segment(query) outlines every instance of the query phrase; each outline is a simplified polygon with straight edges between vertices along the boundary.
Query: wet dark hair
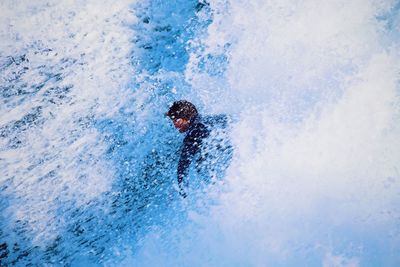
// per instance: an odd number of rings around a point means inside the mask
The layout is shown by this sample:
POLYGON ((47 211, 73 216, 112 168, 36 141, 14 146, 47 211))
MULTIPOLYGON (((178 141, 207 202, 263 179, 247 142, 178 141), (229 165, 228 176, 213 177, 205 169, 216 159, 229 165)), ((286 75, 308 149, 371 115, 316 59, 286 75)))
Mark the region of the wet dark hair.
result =
POLYGON ((168 116, 172 119, 185 119, 190 120, 198 115, 198 112, 195 106, 191 103, 185 100, 178 100, 180 101, 175 101, 166 114, 168 116))

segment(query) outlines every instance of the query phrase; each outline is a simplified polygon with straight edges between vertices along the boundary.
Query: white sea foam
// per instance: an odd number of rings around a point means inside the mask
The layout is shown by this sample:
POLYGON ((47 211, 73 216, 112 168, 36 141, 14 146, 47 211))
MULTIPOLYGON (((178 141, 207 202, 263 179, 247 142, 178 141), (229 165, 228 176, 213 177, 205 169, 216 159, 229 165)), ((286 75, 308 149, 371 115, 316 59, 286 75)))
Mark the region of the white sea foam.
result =
POLYGON ((236 145, 235 158, 226 177, 230 191, 219 196, 220 205, 213 207, 207 212, 172 234, 161 231, 150 235, 136 258, 136 264, 150 266, 322 266, 392 266, 400 263, 396 249, 400 244, 400 235, 398 223, 399 209, 400 169, 399 86, 398 81, 400 69, 396 27, 389 28, 381 17, 398 16, 394 1, 309 1, 212 1, 211 6, 214 11, 214 22, 209 26, 208 37, 199 41, 207 48, 192 55, 185 75, 209 110, 235 112, 239 117, 232 136, 236 145), (228 55, 228 65, 223 76, 214 76, 197 68, 200 58, 208 54, 218 54, 222 51, 228 55))
MULTIPOLYGON (((9 206, 6 213, 10 223, 7 232, 18 226, 16 222, 22 223, 32 230, 27 236, 33 239, 33 245, 46 245, 62 231, 65 218, 59 211, 72 201, 76 207, 87 204, 91 200, 110 189, 115 168, 101 157, 107 147, 100 139, 96 128, 84 126, 91 123, 91 117, 98 118, 112 116, 127 97, 126 87, 132 72, 129 59, 131 48, 128 44, 132 35, 129 25, 135 21, 129 6, 133 1, 101 1, 59 1, 55 2, 37 1, 30 3, 23 1, 1 1, 0 51, 3 57, 17 57, 23 54, 27 59, 28 74, 20 78, 30 87, 44 82, 44 86, 38 93, 15 95, 9 102, 4 101, 0 109, 0 125, 6 125, 19 120, 32 109, 40 107, 39 120, 43 120, 43 127, 35 127, 24 132, 15 129, 16 138, 21 138, 22 145, 16 148, 7 148, 8 139, 1 140, 0 163, 2 169, 1 182, 10 181, 8 189, 1 192, 9 197, 9 206), (68 94, 52 99, 45 94, 66 88, 71 88, 68 94), (52 83, 53 78, 46 79, 47 72, 50 77, 59 73, 62 80, 52 83)), ((6 81, 10 73, 5 72, 1 80, 6 81)))
MULTIPOLYGON (((99 257, 109 265, 168 266, 397 266, 400 260, 396 250, 400 245, 399 210, 400 169, 399 50, 399 11, 395 1, 356 0, 352 1, 229 1, 221 0, 209 1, 213 19, 206 32, 191 30, 195 4, 182 5, 185 1, 162 5, 162 1, 144 2, 133 7, 131 1, 67 1, 52 2, 1 1, 0 6, 0 46, 1 66, 7 66, 11 55, 15 64, 3 71, 2 84, 20 85, 36 93, 24 93, 0 100, 0 127, 11 125, 18 127, 5 131, 6 138, 0 139, 1 194, 7 199, 7 210, 0 214, 9 246, 29 238, 28 249, 38 245, 44 248, 62 234, 64 243, 56 244, 55 251, 42 250, 44 256, 64 258, 76 265, 99 261, 99 257), (186 211, 174 210, 170 202, 158 217, 147 214, 133 191, 139 178, 153 178, 135 176, 133 165, 144 166, 157 174, 157 166, 141 164, 148 151, 169 150, 175 142, 162 143, 158 135, 172 136, 167 127, 157 125, 164 104, 181 95, 191 99, 206 113, 229 113, 234 121, 232 137, 236 152, 223 184, 214 185, 203 199, 197 199, 197 206, 186 211), (76 223, 67 230, 63 229, 70 218, 62 216, 64 211, 85 206, 109 192, 117 171, 128 187, 114 194, 132 194, 134 201, 115 201, 122 211, 119 220, 113 221, 113 215, 101 226, 114 227, 119 231, 138 234, 139 240, 130 237, 114 244, 106 242, 100 246, 112 247, 114 255, 94 254, 97 239, 105 235, 83 219, 93 219, 92 214, 75 218, 76 223), (109 146, 92 122, 112 117, 123 107, 132 118, 135 132, 125 133, 132 128, 110 130, 126 136, 127 148, 110 159, 104 157, 109 146), (30 69, 13 84, 7 79, 22 70, 23 65, 30 69), (39 127, 30 127, 20 121, 30 113, 39 127), (190 53, 186 63, 186 55, 174 56, 171 48, 190 53), (136 201, 140 207, 136 214, 129 213, 136 201), (181 39, 176 42, 173 32, 179 32, 181 39), (181 16, 172 13, 178 9, 186 13, 181 16), (128 227, 121 220, 133 218, 128 227), (184 75, 179 71, 187 63, 184 75), (139 23, 134 30, 128 26, 139 23), (138 88, 135 93, 129 86, 138 88)), ((209 8, 205 5, 197 14, 200 28, 207 26, 209 8)), ((162 157, 174 157, 160 152, 161 157, 149 158, 167 164, 162 157)), ((163 166, 166 173, 176 166, 163 166)), ((107 206, 95 208, 107 210, 107 206)))

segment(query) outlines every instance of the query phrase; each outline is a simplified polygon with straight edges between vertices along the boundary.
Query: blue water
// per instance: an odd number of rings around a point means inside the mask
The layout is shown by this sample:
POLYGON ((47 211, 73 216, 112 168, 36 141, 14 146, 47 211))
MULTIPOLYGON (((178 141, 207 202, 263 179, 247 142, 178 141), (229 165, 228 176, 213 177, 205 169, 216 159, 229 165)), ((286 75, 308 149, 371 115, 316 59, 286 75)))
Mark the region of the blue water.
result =
POLYGON ((0 265, 10 266, 400 266, 400 196, 399 59, 400 21, 398 1, 334 1, 327 3, 316 1, 207 1, 187 0, 103 1, 87 1, 61 1, 52 4, 42 0, 31 3, 4 1, 0 4, 3 13, 0 23, 0 265), (220 167, 211 181, 204 173, 190 172, 190 196, 183 201, 176 190, 176 167, 183 138, 164 115, 174 100, 188 99, 197 106, 201 114, 229 114, 231 127, 213 133, 214 138, 230 140, 234 154, 216 156, 219 160, 210 164, 220 167))

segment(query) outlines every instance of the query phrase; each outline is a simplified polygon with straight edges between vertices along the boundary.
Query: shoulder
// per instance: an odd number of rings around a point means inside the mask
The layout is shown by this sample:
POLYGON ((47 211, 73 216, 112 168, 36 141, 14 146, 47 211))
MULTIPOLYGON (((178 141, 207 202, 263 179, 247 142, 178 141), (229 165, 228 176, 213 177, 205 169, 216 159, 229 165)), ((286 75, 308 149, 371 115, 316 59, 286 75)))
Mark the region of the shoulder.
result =
POLYGON ((214 128, 226 128, 230 125, 231 121, 231 117, 225 114, 216 114, 214 115, 208 115, 203 117, 202 119, 203 123, 209 127, 214 128))
POLYGON ((186 137, 187 138, 192 139, 203 138, 209 135, 209 131, 205 124, 204 124, 200 121, 196 121, 192 126, 189 131, 186 137))

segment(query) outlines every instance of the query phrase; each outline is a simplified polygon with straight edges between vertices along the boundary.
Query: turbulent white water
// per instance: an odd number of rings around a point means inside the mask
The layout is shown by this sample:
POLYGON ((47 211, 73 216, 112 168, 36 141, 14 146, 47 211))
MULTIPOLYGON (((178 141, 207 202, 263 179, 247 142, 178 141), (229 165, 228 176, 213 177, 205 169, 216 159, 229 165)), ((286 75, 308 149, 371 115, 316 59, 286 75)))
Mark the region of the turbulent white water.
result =
POLYGON ((66 1, 44 2, 1 1, 0 54, 0 210, 0 261, 5 265, 150 266, 400 266, 400 103, 399 99, 400 47, 400 3, 396 1, 292 1, 142 1, 66 1), (234 157, 223 180, 183 203, 174 191, 177 152, 182 138, 162 115, 173 101, 183 98, 193 101, 203 113, 228 113, 234 118, 231 135, 234 146, 234 157))

